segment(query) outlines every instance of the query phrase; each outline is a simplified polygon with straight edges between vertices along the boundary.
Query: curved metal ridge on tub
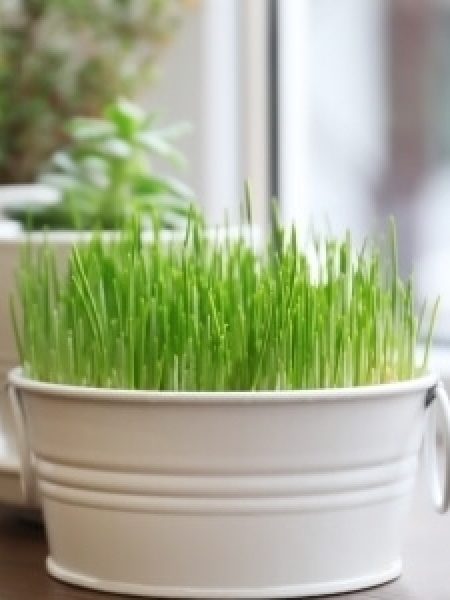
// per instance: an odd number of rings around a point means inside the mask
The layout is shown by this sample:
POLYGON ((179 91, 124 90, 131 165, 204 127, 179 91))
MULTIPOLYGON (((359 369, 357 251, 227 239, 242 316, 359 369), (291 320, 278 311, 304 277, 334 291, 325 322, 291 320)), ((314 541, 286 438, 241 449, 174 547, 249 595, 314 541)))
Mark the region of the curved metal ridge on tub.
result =
POLYGON ((124 402, 178 404, 243 404, 278 403, 325 402, 339 399, 343 400, 362 399, 366 401, 370 398, 379 399, 393 395, 399 396, 408 395, 412 392, 434 387, 436 383, 436 376, 432 374, 427 374, 411 380, 364 386, 358 386, 343 388, 331 388, 304 390, 246 391, 228 391, 224 392, 214 391, 182 391, 132 390, 109 388, 99 388, 42 382, 30 379, 25 376, 22 367, 18 367, 9 372, 9 381, 15 386, 24 391, 28 391, 38 396, 43 395, 47 398, 75 398, 79 401, 89 401, 93 399, 100 402, 114 402, 118 400, 124 402))
POLYGON ((196 599, 253 598, 284 598, 325 595, 345 592, 375 586, 397 578, 401 574, 402 568, 401 560, 394 561, 387 569, 379 573, 337 581, 332 581, 325 583, 310 583, 295 585, 284 585, 259 587, 255 588, 249 587, 192 587, 146 585, 131 583, 112 582, 89 576, 85 574, 72 571, 58 564, 52 557, 48 557, 46 564, 48 572, 56 578, 71 584, 113 593, 141 596, 149 596, 155 598, 191 598, 196 599))
POLYGON ((301 496, 314 495, 316 496, 388 487, 395 483, 407 481, 414 478, 418 461, 415 454, 405 458, 391 461, 381 465, 370 465, 358 468, 342 467, 328 471, 265 475, 232 474, 220 475, 216 473, 206 474, 164 474, 148 472, 143 473, 123 472, 65 465, 36 458, 35 467, 41 480, 61 486, 93 491, 145 495, 185 497, 230 498, 301 496))
POLYGON ((141 512, 165 514, 256 514, 303 512, 317 512, 343 509, 386 502, 409 494, 414 484, 414 478, 408 478, 382 487, 375 487, 363 490, 320 495, 260 497, 233 497, 229 498, 160 496, 104 492, 62 486, 40 480, 38 484, 40 493, 47 499, 76 506, 87 506, 92 508, 114 510, 126 512, 141 512))

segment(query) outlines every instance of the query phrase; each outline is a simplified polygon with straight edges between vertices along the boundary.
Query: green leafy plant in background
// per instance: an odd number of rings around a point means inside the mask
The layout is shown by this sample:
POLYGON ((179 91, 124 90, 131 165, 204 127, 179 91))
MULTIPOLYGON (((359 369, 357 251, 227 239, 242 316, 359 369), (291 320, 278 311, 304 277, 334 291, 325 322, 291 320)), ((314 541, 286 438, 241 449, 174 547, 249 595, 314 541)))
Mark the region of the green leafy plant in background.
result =
POLYGON ((105 105, 119 95, 134 96, 147 85, 154 75, 157 58, 172 37, 192 0, 41 0, 1 0, 0 5, 0 184, 34 182, 42 165, 56 149, 64 145, 66 141, 65 125, 70 117, 79 114, 97 117, 105 105))
POLYGON ((156 127, 154 114, 147 115, 138 106, 120 98, 106 109, 103 118, 76 117, 70 121, 68 127, 71 143, 66 151, 57 151, 51 160, 51 171, 41 177, 42 181, 59 190, 61 194, 60 202, 45 206, 33 204, 7 208, 4 212, 7 217, 20 221, 25 228, 32 230, 44 228, 112 229, 121 228, 130 217, 138 217, 144 227, 157 220, 162 227, 173 227, 179 218, 187 213, 192 194, 186 186, 172 177, 161 175, 161 163, 156 171, 149 160, 155 158, 181 167, 184 163, 184 157, 172 146, 172 141, 186 130, 187 126, 182 124, 161 128, 156 127))
POLYGON ((387 270, 377 244, 370 244, 355 254, 349 234, 344 240, 316 239, 313 257, 299 245, 295 230, 288 232, 277 226, 272 241, 264 251, 257 253, 243 236, 216 241, 192 215, 183 241, 164 242, 157 231, 153 239, 144 243, 137 225, 129 228, 116 243, 105 244, 100 237, 73 249, 66 273, 58 275, 53 248, 45 247, 36 255, 29 247, 19 274, 19 296, 13 312, 19 352, 27 376, 43 381, 101 387, 164 390, 259 390, 321 388, 375 384, 404 380, 420 375, 426 370, 431 334, 437 307, 435 303, 428 327, 423 327, 425 308, 415 315, 412 282, 398 279, 395 237, 387 270), (419 365, 416 360, 416 343, 421 330, 426 329, 426 350, 419 365))

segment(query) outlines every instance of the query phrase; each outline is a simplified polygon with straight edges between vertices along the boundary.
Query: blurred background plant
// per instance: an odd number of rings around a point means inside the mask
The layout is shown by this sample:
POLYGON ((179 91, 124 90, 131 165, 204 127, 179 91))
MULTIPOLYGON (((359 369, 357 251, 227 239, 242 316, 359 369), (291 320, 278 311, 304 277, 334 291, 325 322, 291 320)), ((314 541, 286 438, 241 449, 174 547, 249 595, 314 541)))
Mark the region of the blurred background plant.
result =
POLYGON ((172 145, 172 141, 190 128, 185 122, 157 129, 154 114, 143 111, 139 106, 124 99, 118 99, 104 110, 103 118, 93 117, 76 117, 69 120, 66 131, 71 141, 67 148, 56 151, 51 160, 49 171, 40 178, 41 182, 59 191, 59 200, 50 204, 24 203, 8 207, 4 211, 5 216, 21 223, 24 228, 30 230, 47 229, 114 229, 122 227, 129 218, 137 217, 143 227, 151 226, 155 219, 165 228, 172 228, 186 215, 193 200, 193 194, 187 186, 172 176, 163 175, 162 162, 167 162, 176 167, 182 167, 185 162, 184 156, 172 145), (153 159, 159 160, 158 169, 153 169, 153 159))
POLYGON ((75 115, 98 116, 106 104, 121 95, 133 96, 147 85, 155 74, 156 59, 178 28, 186 9, 193 5, 191 0, 44 0, 2 0, 0 4, 0 184, 34 182, 43 164, 57 148, 64 146, 67 140, 65 125, 70 117, 75 115))

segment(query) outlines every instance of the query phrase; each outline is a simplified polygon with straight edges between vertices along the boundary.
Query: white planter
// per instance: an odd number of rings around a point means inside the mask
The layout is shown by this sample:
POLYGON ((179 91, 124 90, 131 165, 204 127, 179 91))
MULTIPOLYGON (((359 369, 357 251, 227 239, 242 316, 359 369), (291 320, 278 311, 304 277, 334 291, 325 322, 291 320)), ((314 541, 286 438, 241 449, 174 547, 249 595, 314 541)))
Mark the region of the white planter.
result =
POLYGON ((20 184, 0 185, 0 212, 5 206, 17 205, 21 205, 25 203, 48 204, 54 203, 58 198, 60 193, 55 189, 43 184, 34 183, 30 184, 20 184))
MULTIPOLYGON (((50 549, 47 567, 51 575, 68 582, 101 590, 139 595, 195 597, 288 597, 342 592, 379 584, 397 577, 401 571, 401 543, 417 467, 419 450, 428 414, 444 416, 448 435, 448 404, 442 387, 437 387, 438 398, 425 408, 426 393, 437 382, 432 375, 404 383, 347 389, 292 392, 195 393, 143 392, 84 388, 40 383, 24 378, 18 368, 10 374, 14 410, 23 434, 23 463, 36 469, 50 549)), ((430 464, 435 477, 434 419, 430 419, 428 442, 430 464)), ((446 479, 444 498, 434 480, 436 501, 444 511, 448 500, 446 479)))

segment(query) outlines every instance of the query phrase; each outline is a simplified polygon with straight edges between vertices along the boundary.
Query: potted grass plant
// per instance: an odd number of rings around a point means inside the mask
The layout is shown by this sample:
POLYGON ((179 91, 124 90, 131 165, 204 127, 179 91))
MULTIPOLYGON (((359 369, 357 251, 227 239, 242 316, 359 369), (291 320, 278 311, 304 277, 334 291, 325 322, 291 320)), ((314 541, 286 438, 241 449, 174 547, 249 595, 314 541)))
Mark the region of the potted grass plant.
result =
MULTIPOLYGON (((73 242, 90 239, 93 230, 103 230, 107 239, 130 218, 138 218, 143 229, 148 229, 155 220, 163 227, 173 229, 180 225, 194 196, 186 185, 165 173, 164 164, 183 167, 184 157, 174 146, 175 139, 186 131, 186 125, 181 123, 162 127, 158 126, 155 115, 146 113, 138 106, 124 99, 118 99, 106 108, 102 118, 78 117, 71 119, 67 125, 68 145, 54 154, 46 173, 41 177, 41 183, 54 194, 50 201, 16 203, 5 206, 3 212, 10 221, 0 222, 0 268, 2 285, 0 291, 0 383, 6 382, 6 374, 17 361, 13 332, 10 325, 9 310, 9 298, 14 286, 14 273, 19 263, 22 248, 27 241, 37 248, 45 240, 55 247, 60 264, 64 263, 73 242)), ((17 456, 16 441, 7 402, 0 402, 0 422, 3 430, 6 459, 0 454, 0 468, 5 461, 17 475, 17 470, 14 462, 17 456)), ((17 476, 15 480, 15 492, 6 499, 18 504, 23 503, 17 476)))
POLYGON ((390 260, 383 257, 375 243, 355 254, 350 240, 315 240, 314 258, 299 245, 294 229, 290 234, 277 227, 272 241, 261 253, 241 238, 212 241, 201 224, 191 218, 183 244, 164 246, 158 237, 143 245, 138 226, 131 227, 109 245, 99 236, 72 250, 67 271, 59 274, 52 246, 24 256, 13 314, 22 366, 10 373, 11 397, 21 441, 26 486, 32 495, 35 475, 41 497, 50 550, 47 567, 52 576, 71 583, 107 591, 162 597, 289 597, 341 592, 378 584, 397 577, 401 571, 401 542, 425 429, 436 508, 447 510, 449 480, 437 481, 434 440, 436 421, 444 420, 447 457, 449 418, 447 397, 435 376, 426 370, 435 308, 430 318, 415 313, 412 284, 398 279, 395 239, 390 260), (426 351, 417 363, 416 343, 420 330, 426 331, 426 351))

